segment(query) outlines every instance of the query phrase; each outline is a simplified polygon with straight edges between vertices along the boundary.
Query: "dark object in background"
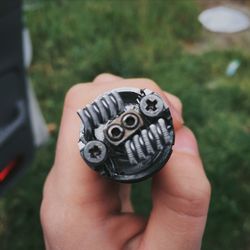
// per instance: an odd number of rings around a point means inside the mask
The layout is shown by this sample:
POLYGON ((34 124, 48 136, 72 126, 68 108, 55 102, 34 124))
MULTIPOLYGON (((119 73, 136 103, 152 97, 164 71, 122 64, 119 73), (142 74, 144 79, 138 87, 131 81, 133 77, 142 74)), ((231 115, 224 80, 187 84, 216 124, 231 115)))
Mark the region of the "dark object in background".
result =
POLYGON ((79 146, 81 155, 91 168, 103 175, 119 182, 137 182, 151 176, 157 171, 161 169, 169 158, 172 152, 172 147, 174 143, 174 132, 171 114, 168 107, 161 98, 155 93, 147 89, 123 88, 111 91, 96 99, 93 103, 78 111, 80 117, 83 124, 80 133, 79 146))
POLYGON ((25 76, 22 41, 22 28, 23 30, 21 15, 21 1, 17 0, 1 0, 0 5, 0 194, 13 181, 16 176, 23 172, 24 168, 32 159, 34 151, 34 146, 31 128, 28 105, 28 87, 25 76))

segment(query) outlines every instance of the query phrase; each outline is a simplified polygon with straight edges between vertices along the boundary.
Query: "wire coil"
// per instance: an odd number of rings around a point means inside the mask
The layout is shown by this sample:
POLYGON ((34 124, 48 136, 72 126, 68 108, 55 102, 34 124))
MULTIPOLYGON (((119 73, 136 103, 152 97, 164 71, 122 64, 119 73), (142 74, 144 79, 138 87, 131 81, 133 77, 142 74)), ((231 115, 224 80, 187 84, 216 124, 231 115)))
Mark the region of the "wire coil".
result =
POLYGON ((124 105, 123 101, 120 96, 116 91, 113 91, 109 93, 96 100, 92 103, 87 105, 85 108, 78 111, 78 115, 79 115, 84 125, 84 132, 88 135, 92 134, 93 129, 97 128, 100 124, 105 124, 108 120, 112 119, 120 113, 120 112, 124 110, 124 105))
POLYGON ((148 155, 153 155, 158 151, 163 150, 164 146, 171 144, 171 138, 166 126, 166 123, 164 119, 160 118, 156 124, 151 124, 148 129, 144 129, 142 130, 140 135, 135 135, 132 139, 127 141, 125 144, 125 148, 130 164, 137 164, 141 161, 146 159, 148 155))

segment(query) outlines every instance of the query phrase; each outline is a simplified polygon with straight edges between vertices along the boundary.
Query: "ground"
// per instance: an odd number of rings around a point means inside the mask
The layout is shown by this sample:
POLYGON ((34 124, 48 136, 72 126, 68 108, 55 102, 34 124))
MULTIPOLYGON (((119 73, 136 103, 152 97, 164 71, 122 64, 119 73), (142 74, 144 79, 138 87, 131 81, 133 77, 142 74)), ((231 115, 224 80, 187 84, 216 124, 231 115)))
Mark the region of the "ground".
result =
MULTIPOLYGON (((35 159, 24 177, 0 199, 0 246, 2 250, 23 249, 44 249, 39 217, 39 208, 41 200, 43 183, 53 162, 55 146, 65 93, 69 87, 78 82, 89 82, 100 72, 109 72, 126 77, 147 77, 153 79, 164 89, 180 97, 184 106, 184 117, 186 125, 192 128, 198 139, 205 167, 213 189, 210 210, 202 249, 226 250, 245 250, 250 248, 250 171, 249 167, 250 159, 250 63, 249 32, 225 36, 204 31, 197 21, 197 17, 204 5, 200 5, 198 1, 185 0, 152 1, 52 1, 35 1, 36 5, 30 5, 33 1, 25 1, 30 4, 26 7, 24 23, 30 28, 33 44, 33 60, 29 73, 46 120, 49 123, 56 124, 57 128, 46 145, 37 151, 35 159), (240 67, 234 76, 228 77, 225 73, 228 64, 235 59, 240 60, 240 67)), ((133 186, 133 199, 137 212, 147 215, 150 210, 150 180, 133 186)))

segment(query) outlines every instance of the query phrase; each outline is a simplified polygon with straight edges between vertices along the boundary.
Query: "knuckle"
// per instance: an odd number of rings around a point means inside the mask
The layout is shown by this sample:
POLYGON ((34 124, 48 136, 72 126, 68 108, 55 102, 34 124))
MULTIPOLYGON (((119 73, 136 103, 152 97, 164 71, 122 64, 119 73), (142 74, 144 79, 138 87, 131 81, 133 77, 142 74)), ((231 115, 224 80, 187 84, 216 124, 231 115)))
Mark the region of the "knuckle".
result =
POLYGON ((206 177, 204 181, 204 179, 196 183, 195 187, 193 186, 188 189, 188 193, 186 197, 186 204, 184 209, 184 213, 188 215, 199 216, 205 215, 207 212, 210 200, 211 192, 211 186, 206 177))
POLYGON ((40 218, 42 226, 44 229, 48 228, 51 221, 51 215, 50 217, 51 212, 50 208, 49 203, 48 203, 46 198, 43 198, 42 203, 41 201, 40 212, 40 218))
POLYGON ((45 218, 46 212, 47 210, 45 205, 44 198, 43 198, 41 203, 40 210, 40 217, 42 222, 46 221, 46 216, 45 218))
POLYGON ((51 192, 54 188, 53 181, 54 170, 54 166, 53 165, 45 181, 43 188, 43 194, 42 192, 43 198, 46 198, 50 196, 51 192))
POLYGON ((206 179, 208 178, 205 178, 197 184, 196 188, 191 190, 190 193, 190 200, 201 204, 207 204, 208 201, 209 203, 211 191, 211 187, 210 182, 206 179))
POLYGON ((69 106, 73 106, 71 105, 74 104, 76 96, 77 96, 79 92, 84 92, 84 88, 86 87, 86 84, 79 83, 74 85, 67 91, 67 92, 65 96, 65 100, 64 101, 65 105, 69 106))
POLYGON ((49 200, 49 196, 50 192, 48 177, 50 176, 48 176, 45 182, 43 190, 43 196, 40 208, 40 216, 41 222, 43 226, 47 225, 51 220, 50 221, 51 207, 49 200))
POLYGON ((57 231, 56 228, 66 228, 68 221, 68 219, 66 215, 68 213, 63 205, 56 202, 46 197, 44 197, 41 203, 40 210, 40 219, 42 227, 46 232, 52 233, 57 231))
POLYGON ((58 225, 60 216, 62 210, 62 206, 58 206, 59 201, 60 202, 58 193, 56 190, 54 169, 53 166, 45 181, 42 195, 43 195, 40 207, 40 217, 41 223, 44 229, 47 230, 53 225, 56 224, 58 225))
POLYGON ((114 76, 108 73, 102 73, 98 75, 94 78, 93 82, 97 82, 106 81, 106 79, 112 76, 114 76))
POLYGON ((132 79, 132 82, 133 80, 136 86, 137 87, 143 89, 148 89, 156 93, 161 95, 162 97, 163 93, 162 90, 160 88, 153 80, 146 78, 140 78, 136 79, 132 79))
POLYGON ((146 88, 152 89, 158 91, 159 91, 159 86, 152 80, 148 78, 140 78, 140 81, 144 84, 146 88))

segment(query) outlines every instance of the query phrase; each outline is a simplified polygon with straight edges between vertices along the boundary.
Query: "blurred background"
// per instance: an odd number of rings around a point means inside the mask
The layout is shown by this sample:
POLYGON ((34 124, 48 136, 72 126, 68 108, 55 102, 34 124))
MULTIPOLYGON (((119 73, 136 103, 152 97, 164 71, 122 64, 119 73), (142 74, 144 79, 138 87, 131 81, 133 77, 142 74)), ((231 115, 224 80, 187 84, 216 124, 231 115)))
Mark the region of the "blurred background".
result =
MULTIPOLYGON (((33 59, 28 72, 50 132, 50 138, 46 145, 37 150, 35 159, 25 175, 0 198, 0 246, 2 250, 23 249, 44 249, 39 216, 39 209, 42 196, 43 183, 53 163, 56 142, 65 93, 75 83, 91 81, 98 73, 108 72, 125 77, 147 77, 152 79, 164 89, 180 97, 184 106, 184 121, 197 135, 207 174, 212 184, 212 197, 208 220, 202 249, 216 250, 227 249, 250 249, 250 30, 234 33, 217 33, 208 31, 198 20, 198 16, 203 10, 221 5, 236 9, 249 16, 250 10, 250 1, 179 0, 153 1, 142 0, 136 1, 53 0, 25 0, 23 10, 24 23, 29 29, 33 47, 33 59)), ((133 200, 137 212, 147 216, 150 210, 150 181, 133 185, 133 200)))

